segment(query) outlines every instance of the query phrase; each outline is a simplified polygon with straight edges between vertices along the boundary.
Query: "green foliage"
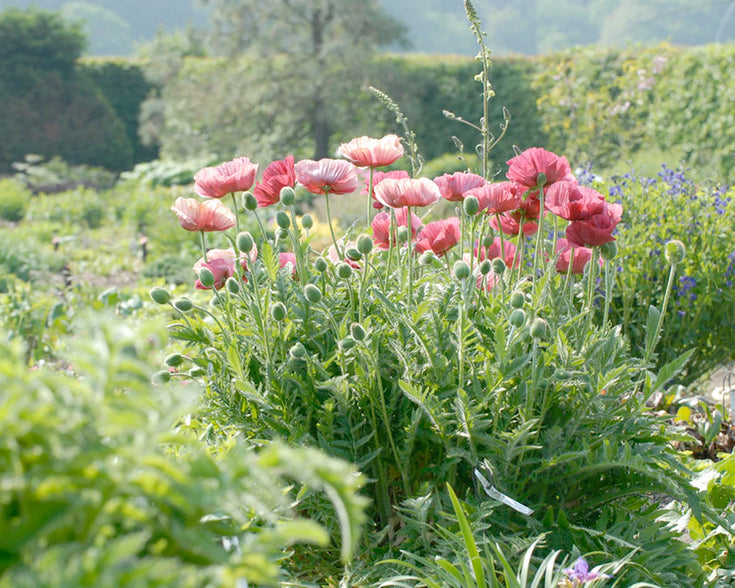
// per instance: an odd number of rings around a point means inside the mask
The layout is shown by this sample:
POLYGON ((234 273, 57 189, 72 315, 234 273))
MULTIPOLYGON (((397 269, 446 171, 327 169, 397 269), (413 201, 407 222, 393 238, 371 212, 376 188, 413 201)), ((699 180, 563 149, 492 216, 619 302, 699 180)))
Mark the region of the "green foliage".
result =
POLYGON ((31 192, 16 180, 8 179, 0 179, 0 218, 10 222, 17 222, 23 219, 27 211, 29 200, 32 196, 31 192))
POLYGON ((4 490, 0 502, 0 586, 80 585, 117 586, 234 586, 243 580, 263 585, 276 585, 297 542, 325 544, 330 540, 323 527, 295 515, 283 488, 292 480, 301 485, 302 493, 325 491, 340 515, 343 558, 349 557, 358 535, 363 500, 355 495, 362 481, 350 467, 309 450, 291 449, 275 444, 256 454, 246 444, 233 438, 216 452, 208 451, 181 421, 172 432, 173 419, 184 415, 183 389, 151 395, 149 357, 164 336, 156 323, 136 331, 99 315, 84 328, 70 357, 74 377, 43 369, 29 373, 22 366, 20 347, 3 342, 0 364, 0 394, 4 409, 0 417, 0 478, 4 490))
POLYGON ((4 291, 7 286, 6 279, 8 275, 14 275, 24 281, 37 281, 45 279, 49 272, 60 270, 63 265, 61 258, 52 254, 48 250, 33 239, 20 239, 3 230, 0 234, 0 291, 4 291))
POLYGON ((21 181, 35 193, 53 193, 72 189, 79 186, 101 190, 110 189, 114 184, 116 179, 114 173, 99 167, 92 167, 83 164, 77 165, 71 165, 56 156, 48 161, 44 161, 43 156, 27 154, 22 162, 15 162, 11 165, 15 171, 16 178, 21 181))
POLYGON ((696 348, 696 352, 681 375, 680 383, 689 383, 718 366, 722 362, 735 356, 735 342, 732 336, 732 325, 735 320, 735 251, 733 247, 735 219, 734 193, 724 188, 707 188, 696 185, 688 172, 664 167, 655 178, 629 172, 604 183, 613 198, 622 200, 626 211, 620 230, 620 256, 616 263, 621 268, 616 274, 617 294, 613 301, 613 316, 636 348, 644 348, 646 312, 649 305, 659 306, 665 293, 667 265, 664 255, 664 244, 671 239, 681 240, 686 246, 686 257, 679 265, 671 298, 670 307, 658 352, 658 366, 668 363, 689 349, 696 348))

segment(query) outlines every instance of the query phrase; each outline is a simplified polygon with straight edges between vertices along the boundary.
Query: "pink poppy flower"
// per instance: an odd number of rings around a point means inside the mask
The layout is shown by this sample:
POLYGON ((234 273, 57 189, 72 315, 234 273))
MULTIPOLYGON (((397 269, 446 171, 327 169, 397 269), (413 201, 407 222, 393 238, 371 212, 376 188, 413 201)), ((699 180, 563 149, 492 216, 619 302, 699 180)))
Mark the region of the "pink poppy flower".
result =
POLYGON ((353 139, 347 143, 341 144, 338 150, 338 154, 352 162, 355 166, 372 168, 386 166, 392 164, 403 156, 404 150, 399 137, 394 134, 389 134, 380 139, 376 139, 364 136, 353 139))
POLYGON ((521 223, 522 215, 517 212, 512 212, 499 215, 500 221, 500 225, 498 225, 497 217, 493 216, 490 219, 490 225, 493 229, 501 231, 505 234, 511 236, 516 236, 522 231, 524 236, 528 237, 535 234, 538 229, 538 224, 533 221, 524 222, 521 228, 521 223))
MULTIPOLYGON (((213 273, 215 280, 213 288, 217 290, 222 288, 228 278, 234 276, 235 266, 235 252, 231 247, 229 249, 212 249, 207 252, 207 261, 202 257, 194 264, 193 269, 197 275, 202 268, 207 268, 213 273)), ((240 261, 243 270, 247 269, 247 258, 241 254, 240 261)), ((202 285, 198 278, 195 283, 195 288, 200 289, 211 289, 202 285)), ((251 253, 251 260, 254 262, 257 251, 254 249, 251 253)), ((243 275, 243 281, 247 281, 246 277, 243 275)))
MULTIPOLYGON (((383 205, 375 199, 375 194, 374 192, 375 186, 385 179, 408 179, 410 176, 408 172, 404 170, 394 170, 389 172, 373 171, 373 191, 371 194, 373 208, 382 209, 383 205)), ((368 194, 369 184, 369 173, 363 172, 364 187, 360 194, 364 195, 368 194)))
POLYGON ((295 176, 297 181, 304 186, 306 190, 314 194, 323 194, 327 193, 338 195, 347 194, 353 192, 357 189, 359 181, 356 167, 348 161, 324 158, 318 161, 310 160, 303 160, 295 163, 295 176))
POLYGON ((502 213, 518 209, 523 203, 522 198, 523 188, 511 182, 500 182, 496 183, 488 183, 481 187, 470 190, 466 195, 473 195, 479 200, 479 211, 485 211, 489 214, 502 213))
POLYGON ((202 197, 213 198, 221 198, 230 193, 248 190, 253 184, 257 173, 258 165, 252 163, 248 157, 241 157, 214 167, 205 167, 194 175, 194 191, 202 197))
POLYGON ((520 261, 517 257, 517 249, 516 245, 509 241, 503 241, 501 246, 501 240, 497 236, 489 247, 480 247, 476 241, 474 251, 477 261, 482 261, 486 259, 493 260, 491 259, 502 258, 505 263, 508 267, 517 267, 520 261))
POLYGON ((295 254, 292 252, 280 252, 279 255, 279 267, 282 268, 290 269, 292 276, 296 276, 296 271, 297 263, 295 254))
POLYGON ((589 218, 584 220, 572 221, 566 230, 566 237, 570 245, 577 247, 587 246, 588 247, 595 247, 616 240, 611 234, 621 219, 622 213, 622 205, 615 203, 611 204, 604 202, 603 210, 599 213, 594 215, 589 218))
POLYGON ((293 155, 288 155, 285 159, 274 161, 268 165, 264 171, 262 180, 256 184, 253 193, 258 203, 258 207, 265 207, 270 206, 279 202, 281 189, 287 186, 293 188, 296 182, 294 167, 294 159, 293 155))
POLYGON ((601 212, 605 204, 604 197, 598 192, 590 188, 581 186, 574 182, 566 181, 559 181, 549 187, 544 200, 545 208, 554 214, 564 219, 572 221, 583 220, 601 212))
POLYGON ((481 290, 490 291, 503 279, 499 276, 491 272, 491 273, 484 275, 479 275, 476 282, 476 287, 481 290))
MULTIPOLYGON (((373 230, 373 241, 377 248, 385 250, 389 249, 392 241, 390 235, 390 214, 382 212, 376 215, 373 220, 371 225, 373 230)), ((417 232, 424 226, 419 216, 411 212, 411 241, 415 240, 417 232)), ((398 227, 407 227, 407 221, 408 217, 407 208, 395 209, 396 223, 398 227)))
POLYGON ((200 201, 194 198, 188 198, 178 197, 171 209, 177 216, 182 227, 189 231, 203 231, 207 232, 228 230, 237 224, 234 213, 219 200, 212 200, 200 201))
POLYGON ((560 180, 575 180, 570 167, 568 160, 542 148, 533 147, 526 150, 515 157, 507 161, 509 168, 506 175, 508 179, 522 185, 527 189, 533 189, 537 187, 539 174, 544 173, 546 177, 545 188, 560 180))
MULTIPOLYGON (((556 264, 556 270, 560 273, 567 273, 571 261, 572 267, 571 272, 574 274, 582 274, 585 267, 592 257, 592 250, 585 247, 575 247, 569 244, 567 240, 562 238, 557 240, 557 250, 560 254, 559 258, 556 264)), ((598 263, 601 267, 603 264, 602 258, 598 256, 598 263)))
POLYGON ((437 256, 441 256, 458 243, 460 235, 460 222, 458 217, 451 217, 447 219, 431 222, 425 225, 419 233, 415 247, 415 251, 419 254, 429 250, 433 251, 437 256))
POLYGON ((462 201, 467 193, 471 190, 482 187, 487 183, 484 178, 476 174, 465 172, 457 172, 453 174, 445 174, 434 179, 434 181, 440 189, 441 196, 450 201, 462 201))
POLYGON ((378 184, 375 188, 375 198, 384 205, 393 208, 399 208, 407 206, 426 206, 434 203, 441 198, 441 194, 437 185, 432 181, 427 178, 410 179, 385 179, 378 184))

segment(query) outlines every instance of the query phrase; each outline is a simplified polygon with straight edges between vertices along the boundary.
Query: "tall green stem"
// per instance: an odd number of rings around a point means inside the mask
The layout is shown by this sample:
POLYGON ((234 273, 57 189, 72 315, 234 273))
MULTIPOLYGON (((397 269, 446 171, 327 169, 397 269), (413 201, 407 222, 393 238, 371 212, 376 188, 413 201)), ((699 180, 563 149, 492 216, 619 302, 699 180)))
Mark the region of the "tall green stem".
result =
POLYGON ((208 262, 207 251, 204 232, 203 230, 200 230, 200 240, 202 252, 203 254, 203 258, 206 264, 208 262))
POLYGON ((667 286, 654 334, 650 339, 645 351, 644 360, 646 362, 650 361, 658 341, 668 304, 672 288, 677 266, 677 263, 672 263, 670 269, 667 286))
POLYGON ((233 203, 233 208, 235 216, 236 222, 236 234, 239 234, 240 230, 239 211, 238 205, 237 202, 236 195, 233 191, 230 195, 231 195, 233 203))
POLYGON ((334 232, 332 220, 329 203, 329 192, 325 189, 325 201, 327 217, 329 227, 331 236, 336 250, 338 255, 339 260, 345 259, 339 246, 334 232))

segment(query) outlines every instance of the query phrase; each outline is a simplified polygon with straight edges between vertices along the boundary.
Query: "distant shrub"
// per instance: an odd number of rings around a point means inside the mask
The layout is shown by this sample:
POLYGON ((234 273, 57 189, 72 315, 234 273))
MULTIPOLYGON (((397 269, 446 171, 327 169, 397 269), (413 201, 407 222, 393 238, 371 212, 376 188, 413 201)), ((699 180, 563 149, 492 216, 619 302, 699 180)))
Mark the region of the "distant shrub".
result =
POLYGON ((69 190, 80 186, 100 190, 111 188, 115 184, 116 178, 115 174, 103 168, 90 166, 83 164, 71 165, 58 156, 55 156, 46 162, 42 156, 34 154, 27 154, 22 162, 15 162, 11 165, 16 172, 16 178, 20 180, 35 193, 53 193, 69 190))
POLYGON ((27 211, 29 200, 32 196, 31 192, 21 184, 15 180, 9 179, 0 179, 0 218, 12 222, 17 222, 23 219, 27 211))

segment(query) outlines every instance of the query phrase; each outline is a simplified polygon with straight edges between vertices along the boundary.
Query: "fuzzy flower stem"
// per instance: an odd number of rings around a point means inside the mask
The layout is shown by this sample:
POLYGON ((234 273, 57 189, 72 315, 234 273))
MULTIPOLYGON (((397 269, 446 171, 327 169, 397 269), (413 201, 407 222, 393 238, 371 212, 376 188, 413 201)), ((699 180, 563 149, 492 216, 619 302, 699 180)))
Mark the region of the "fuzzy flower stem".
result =
POLYGON ((200 240, 204 261, 206 263, 208 263, 207 251, 205 239, 205 235, 203 230, 200 230, 200 240))
POLYGON ((325 197, 325 201, 327 217, 328 222, 331 236, 339 258, 341 261, 343 258, 342 251, 339 246, 334 232, 331 215, 329 203, 329 194, 328 190, 324 190, 325 197))
POLYGON ((369 172, 368 193, 367 198, 366 217, 366 221, 367 227, 370 227, 371 223, 373 196, 373 188, 374 168, 371 167, 369 172))
POLYGON ((659 316, 654 334, 650 339, 646 348, 644 359, 645 363, 649 362, 652 356, 659 339, 660 334, 668 304, 674 281, 677 265, 677 263, 672 263, 670 269, 667 285, 659 316))
POLYGON ((413 256, 412 245, 413 245, 412 238, 412 211, 410 205, 407 208, 407 214, 408 242, 406 247, 408 259, 407 258, 408 276, 408 298, 409 304, 412 304, 413 294, 413 267, 412 260, 413 256))
MULTIPOLYGON (((544 190, 543 185, 540 181, 538 186, 539 190, 539 210, 538 229, 535 246, 533 268, 533 279, 536 280, 539 260, 543 254, 543 235, 544 201, 544 190)), ((522 234, 522 227, 521 232, 522 234)))
POLYGON ((233 203, 233 210, 235 215, 236 223, 236 234, 240 233, 239 210, 236 195, 233 191, 230 195, 231 195, 233 203))

